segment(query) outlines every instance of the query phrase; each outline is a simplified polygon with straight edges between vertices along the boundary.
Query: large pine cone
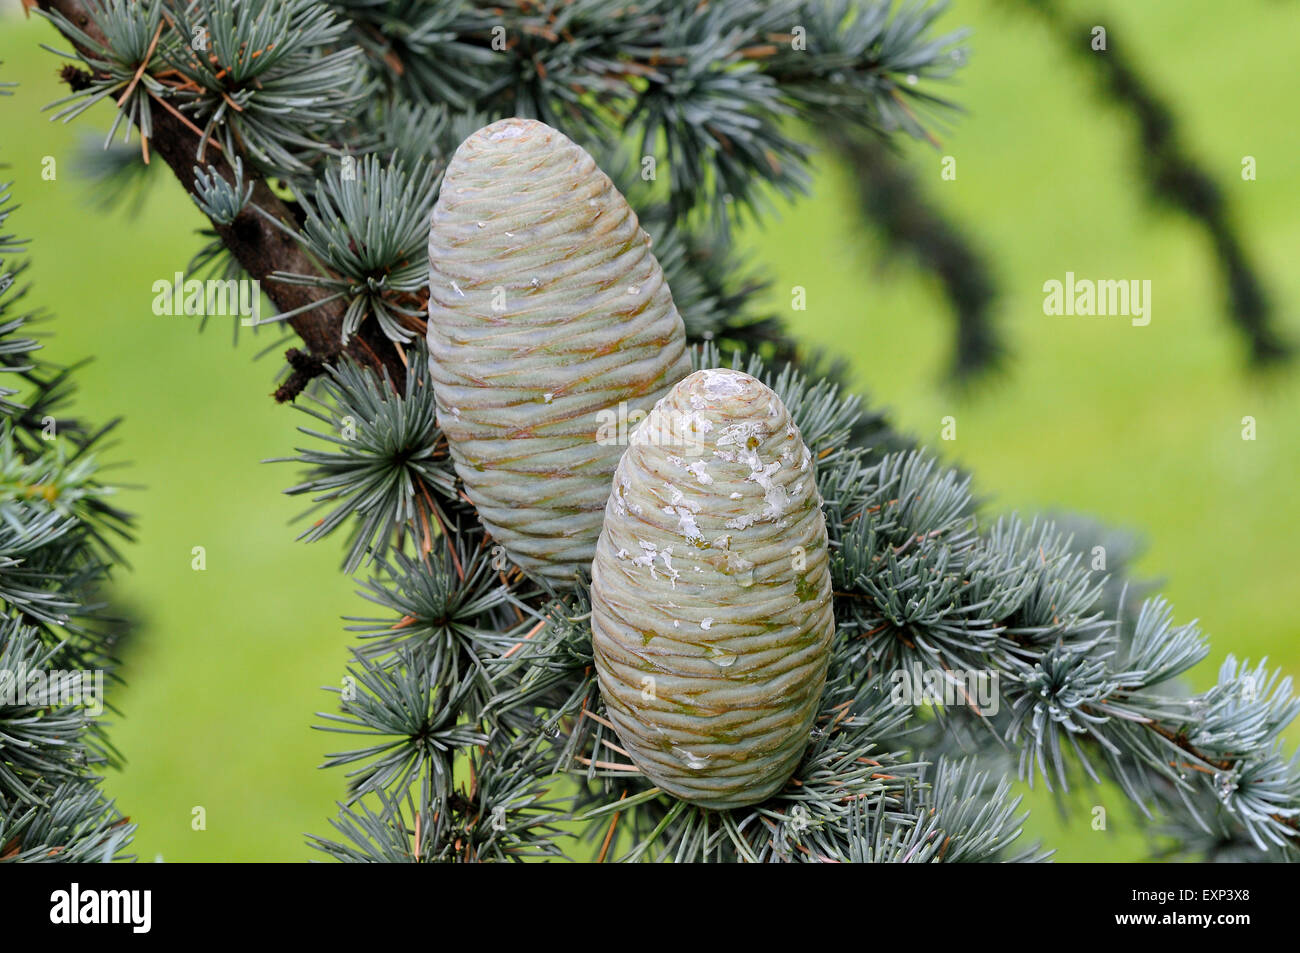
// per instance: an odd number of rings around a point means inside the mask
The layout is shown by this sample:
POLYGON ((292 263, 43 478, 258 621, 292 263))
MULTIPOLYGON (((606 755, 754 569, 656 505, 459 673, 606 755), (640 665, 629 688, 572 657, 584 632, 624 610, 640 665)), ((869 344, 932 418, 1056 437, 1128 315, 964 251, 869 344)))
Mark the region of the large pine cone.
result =
POLYGON ((663 789, 683 799, 711 808, 739 807, 766 799, 789 779, 805 749, 823 690, 834 628, 827 536, 811 455, 778 395, 753 377, 734 370, 702 370, 676 385, 638 428, 617 469, 592 569, 592 623, 596 666, 603 698, 620 740, 642 772, 663 789))
POLYGON ((636 420, 689 371, 684 325, 634 212, 587 152, 545 123, 509 118, 480 129, 461 144, 448 167, 432 217, 428 338, 439 425, 447 436, 457 472, 484 525, 517 564, 535 575, 566 581, 589 566, 629 419, 636 420))

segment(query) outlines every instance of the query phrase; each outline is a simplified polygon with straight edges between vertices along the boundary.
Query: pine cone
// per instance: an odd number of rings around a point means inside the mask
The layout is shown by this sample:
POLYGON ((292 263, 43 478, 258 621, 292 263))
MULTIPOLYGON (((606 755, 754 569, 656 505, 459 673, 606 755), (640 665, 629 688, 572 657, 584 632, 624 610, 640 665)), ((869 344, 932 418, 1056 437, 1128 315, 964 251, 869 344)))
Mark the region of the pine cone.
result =
POLYGON ((484 525, 517 564, 532 574, 571 582, 575 570, 589 567, 615 468, 631 427, 689 368, 683 323, 635 213, 586 151, 544 123, 508 118, 479 130, 462 143, 448 166, 432 218, 428 338, 439 425, 447 436, 456 469, 484 525))
POLYGON ((834 629, 827 535, 811 455, 778 395, 753 377, 734 370, 703 370, 688 376, 663 398, 636 432, 617 469, 592 569, 592 622, 596 668, 610 718, 633 761, 654 783, 682 799, 713 808, 739 807, 766 799, 788 780, 802 755, 820 702, 834 629))

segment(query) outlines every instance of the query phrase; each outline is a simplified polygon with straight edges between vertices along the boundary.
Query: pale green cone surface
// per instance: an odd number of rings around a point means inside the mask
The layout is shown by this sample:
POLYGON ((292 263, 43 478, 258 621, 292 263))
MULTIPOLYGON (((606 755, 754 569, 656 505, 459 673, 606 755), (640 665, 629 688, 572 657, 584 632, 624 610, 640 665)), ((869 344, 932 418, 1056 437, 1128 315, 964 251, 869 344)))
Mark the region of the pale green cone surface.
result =
POLYGON ((428 338, 439 425, 447 435, 456 469, 483 523, 511 559, 531 574, 571 581, 575 570, 589 568, 615 469, 623 448, 616 421, 641 414, 689 371, 684 327, 645 234, 630 207, 587 152, 550 126, 532 120, 506 119, 479 130, 462 143, 449 164, 432 217, 428 338))
POLYGON ((592 568, 592 622, 596 668, 608 714, 632 760, 652 782, 681 798, 707 807, 732 808, 764 800, 789 780, 807 744, 824 685, 834 627, 826 529, 811 455, 778 396, 755 378, 734 370, 701 370, 674 386, 639 427, 618 466, 592 568))

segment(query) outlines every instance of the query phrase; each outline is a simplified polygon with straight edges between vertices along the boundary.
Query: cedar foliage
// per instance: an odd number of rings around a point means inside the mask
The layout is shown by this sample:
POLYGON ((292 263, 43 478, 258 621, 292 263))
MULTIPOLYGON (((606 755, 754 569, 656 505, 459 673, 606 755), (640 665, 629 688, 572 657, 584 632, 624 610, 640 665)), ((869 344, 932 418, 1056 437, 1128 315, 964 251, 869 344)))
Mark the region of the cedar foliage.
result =
POLYGON ((0 183, 0 862, 94 862, 124 859, 135 827, 99 789, 100 770, 121 763, 106 734, 102 712, 115 677, 114 649, 125 624, 108 610, 103 591, 114 565, 122 562, 116 547, 129 536, 131 518, 113 502, 118 489, 102 480, 100 456, 115 422, 97 428, 66 413, 75 389, 75 369, 44 360, 36 327, 49 317, 25 306, 30 287, 25 281, 27 241, 6 231, 15 206, 8 184, 0 183))

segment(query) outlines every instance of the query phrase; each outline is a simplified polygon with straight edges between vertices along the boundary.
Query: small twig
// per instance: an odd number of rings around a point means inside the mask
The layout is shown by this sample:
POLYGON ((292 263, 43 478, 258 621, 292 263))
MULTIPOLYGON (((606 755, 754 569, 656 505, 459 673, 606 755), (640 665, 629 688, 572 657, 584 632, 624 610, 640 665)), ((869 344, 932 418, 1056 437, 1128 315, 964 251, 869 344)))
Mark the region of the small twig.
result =
POLYGON ((507 659, 523 646, 524 642, 530 639, 545 626, 547 620, 542 620, 535 625, 522 639, 508 650, 502 657, 507 659))
POLYGON ((578 755, 575 760, 580 763, 587 766, 636 774, 641 770, 634 765, 627 765, 590 759, 578 755))
MULTIPOLYGON (((615 828, 623 812, 619 811, 613 815, 598 857, 597 863, 603 863, 611 844, 615 828)), ((622 801, 628 796, 626 789, 622 794, 619 800, 622 801)))

